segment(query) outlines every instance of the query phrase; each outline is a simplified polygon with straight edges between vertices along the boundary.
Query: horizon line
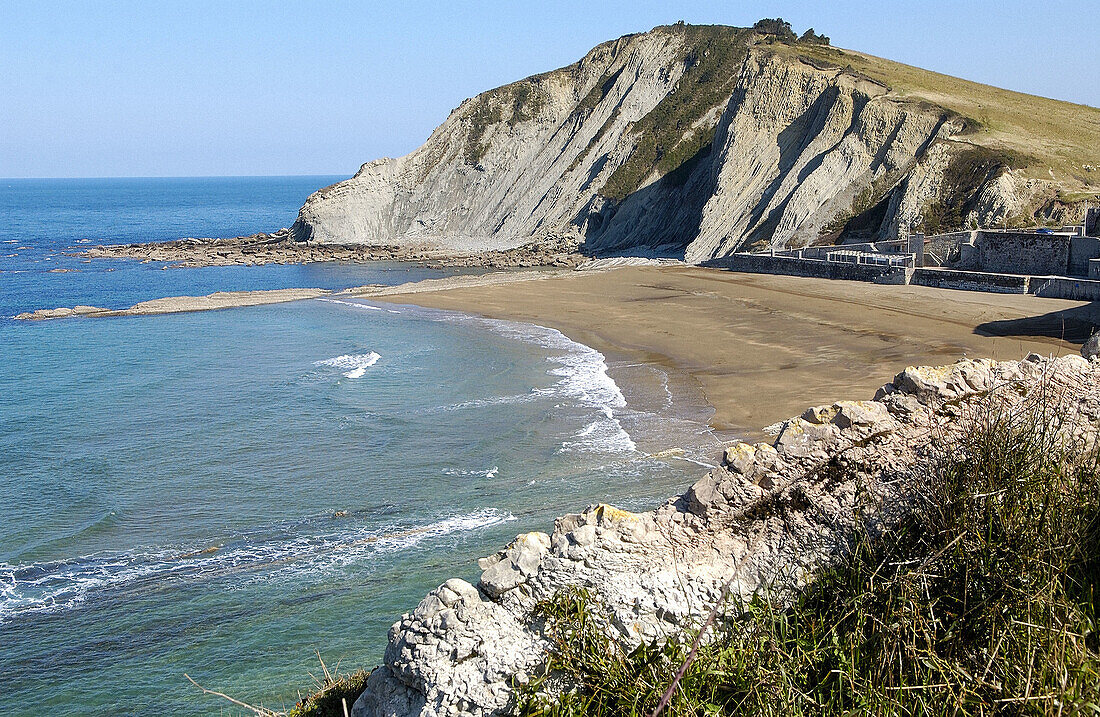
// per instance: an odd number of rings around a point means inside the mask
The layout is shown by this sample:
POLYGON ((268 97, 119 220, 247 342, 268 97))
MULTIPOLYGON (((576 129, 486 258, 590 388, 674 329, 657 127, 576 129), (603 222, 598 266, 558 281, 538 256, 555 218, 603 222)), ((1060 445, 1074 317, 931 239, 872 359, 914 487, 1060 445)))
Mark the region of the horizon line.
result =
POLYGON ((44 180, 86 180, 109 179, 228 179, 237 178, 241 179, 258 178, 286 178, 309 177, 332 177, 341 176, 350 178, 354 174, 338 173, 308 173, 306 174, 267 174, 183 175, 111 175, 89 176, 38 176, 0 177, 0 182, 11 181, 44 180))

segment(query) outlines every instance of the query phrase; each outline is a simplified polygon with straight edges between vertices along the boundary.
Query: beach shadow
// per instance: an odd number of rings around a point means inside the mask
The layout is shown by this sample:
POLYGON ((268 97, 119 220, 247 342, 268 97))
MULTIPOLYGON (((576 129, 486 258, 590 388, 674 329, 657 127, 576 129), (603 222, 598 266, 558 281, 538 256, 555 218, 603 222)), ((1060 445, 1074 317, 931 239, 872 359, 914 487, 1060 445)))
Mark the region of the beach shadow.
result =
POLYGON ((974 330, 975 334, 992 337, 1044 337, 1062 340, 1078 345, 1083 344, 1100 325, 1100 301, 1044 314, 1016 319, 991 321, 980 324, 974 330))

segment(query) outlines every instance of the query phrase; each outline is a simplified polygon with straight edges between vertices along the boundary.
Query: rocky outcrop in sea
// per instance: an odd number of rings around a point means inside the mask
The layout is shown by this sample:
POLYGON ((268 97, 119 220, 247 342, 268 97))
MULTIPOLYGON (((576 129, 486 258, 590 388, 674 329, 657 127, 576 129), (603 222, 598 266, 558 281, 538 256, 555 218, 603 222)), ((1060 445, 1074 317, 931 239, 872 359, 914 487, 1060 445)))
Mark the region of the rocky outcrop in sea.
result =
POLYGON ((887 531, 903 517, 915 498, 916 477, 956 445, 974 417, 987 410, 1014 410, 1039 399, 1060 416, 1064 441, 1085 446, 1095 444, 1100 420, 1100 361, 1071 356, 1047 359, 1033 354, 1021 361, 964 360, 946 367, 907 367, 869 401, 845 401, 813 408, 776 426, 774 442, 736 443, 726 450, 722 467, 709 472, 682 495, 647 513, 631 513, 603 504, 558 518, 551 533, 528 532, 478 564, 483 570, 477 586, 455 578, 435 589, 391 627, 384 664, 373 671, 352 712, 357 717, 386 717, 505 714, 511 708, 513 680, 523 681, 545 664, 547 643, 531 611, 535 603, 574 587, 586 588, 598 598, 612 636, 627 644, 656 640, 697 624, 722 598, 745 601, 761 590, 775 594, 800 588, 821 568, 847 554, 856 530, 887 531))

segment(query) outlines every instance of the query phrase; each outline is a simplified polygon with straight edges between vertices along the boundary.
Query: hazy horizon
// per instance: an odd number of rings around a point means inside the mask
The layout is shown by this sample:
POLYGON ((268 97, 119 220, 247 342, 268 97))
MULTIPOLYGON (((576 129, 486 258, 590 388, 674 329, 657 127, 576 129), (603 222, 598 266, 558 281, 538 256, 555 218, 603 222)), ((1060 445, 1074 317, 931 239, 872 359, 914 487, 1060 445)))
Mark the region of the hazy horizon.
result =
POLYGON ((0 107, 0 179, 200 177, 351 176, 365 161, 412 152, 467 97, 530 75, 573 63, 597 43, 682 19, 690 23, 747 26, 762 17, 783 16, 799 33, 811 26, 840 46, 985 84, 1095 107, 1100 106, 1100 88, 1092 80, 1100 70, 1100 57, 1085 51, 1100 22, 1087 0, 1037 6, 1024 1, 991 4, 987 9, 940 0, 920 5, 844 0, 823 7, 810 0, 741 3, 573 2, 551 6, 490 2, 469 10, 442 2, 357 4, 338 2, 273 6, 257 2, 149 6, 124 2, 46 5, 19 0, 0 8, 4 37, 0 57, 8 71, 0 80, 5 101, 0 107))

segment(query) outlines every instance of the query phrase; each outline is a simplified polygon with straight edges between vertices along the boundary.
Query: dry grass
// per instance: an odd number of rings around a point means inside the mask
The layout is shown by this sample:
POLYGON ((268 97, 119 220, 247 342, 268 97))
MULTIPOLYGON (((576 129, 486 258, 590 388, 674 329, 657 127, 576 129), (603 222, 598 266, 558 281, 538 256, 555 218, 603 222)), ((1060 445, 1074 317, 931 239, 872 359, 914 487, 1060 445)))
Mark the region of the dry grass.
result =
POLYGON ((817 64, 847 67, 890 88, 892 96, 935 104, 967 118, 972 130, 965 139, 992 149, 1004 149, 1032 158, 1024 171, 1026 176, 1047 180, 1054 179, 1072 190, 1100 185, 1100 109, 1078 104, 1020 93, 941 74, 851 50, 801 43, 797 45, 775 45, 775 52, 812 59, 817 64), (1092 171, 1085 170, 1084 165, 1098 167, 1092 171))
POLYGON ((352 706, 364 689, 370 671, 360 670, 353 673, 339 674, 339 664, 332 670, 326 665, 318 652, 317 657, 321 670, 319 676, 310 673, 314 689, 304 696, 299 693, 299 700, 291 710, 275 710, 259 705, 254 705, 222 692, 202 686, 188 675, 183 675, 187 680, 206 695, 217 697, 256 717, 348 717, 352 706))
POLYGON ((553 646, 546 674, 518 688, 518 714, 526 716, 653 715, 665 693, 670 696, 667 715, 1097 715, 1100 705, 1100 453, 1066 446, 1059 417, 1040 399, 1019 411, 980 414, 961 445, 918 478, 920 498, 905 523, 884 537, 856 536, 851 555, 783 606, 759 598, 731 613, 693 653, 694 632, 629 651, 606 636, 606 621, 593 595, 577 590, 537 606, 553 646))

